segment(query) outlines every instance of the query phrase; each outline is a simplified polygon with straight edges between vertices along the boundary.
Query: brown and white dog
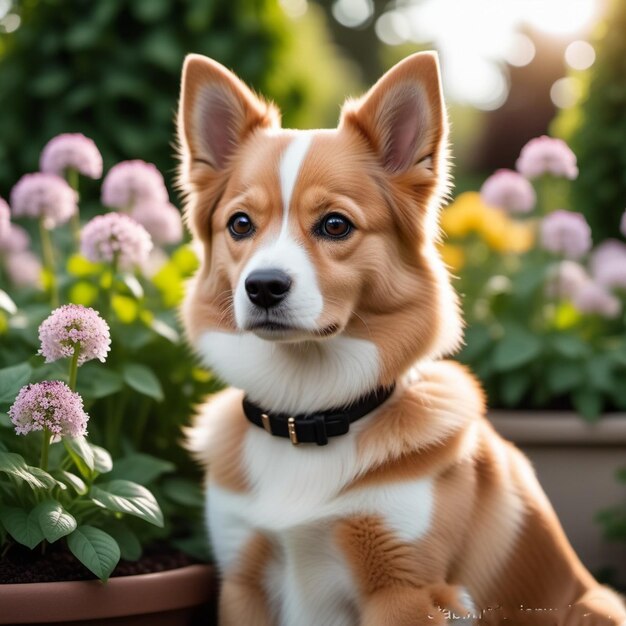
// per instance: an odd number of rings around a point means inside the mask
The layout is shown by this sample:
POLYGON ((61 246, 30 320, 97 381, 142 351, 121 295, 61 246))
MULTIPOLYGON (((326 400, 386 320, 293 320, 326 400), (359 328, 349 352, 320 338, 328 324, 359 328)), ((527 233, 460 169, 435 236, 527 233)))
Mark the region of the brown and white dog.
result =
POLYGON ((189 287, 182 313, 190 343, 207 365, 231 386, 203 406, 189 435, 189 447, 207 468, 207 523, 222 582, 219 608, 221 625, 346 626, 399 626, 441 624, 625 625, 626 611, 618 595, 597 583, 577 559, 525 456, 498 436, 485 418, 484 396, 472 375, 454 362, 438 360, 459 347, 462 326, 455 294, 436 249, 438 208, 447 187, 447 124, 436 55, 420 52, 391 69, 362 99, 345 103, 337 130, 281 130, 278 110, 255 95, 227 69, 205 57, 190 55, 184 65, 180 105, 181 185, 187 196, 186 218, 202 252, 201 267, 189 287), (396 387, 387 400, 326 445, 295 445, 247 421, 242 408, 244 394, 268 414, 309 414, 352 404, 376 388, 396 387))

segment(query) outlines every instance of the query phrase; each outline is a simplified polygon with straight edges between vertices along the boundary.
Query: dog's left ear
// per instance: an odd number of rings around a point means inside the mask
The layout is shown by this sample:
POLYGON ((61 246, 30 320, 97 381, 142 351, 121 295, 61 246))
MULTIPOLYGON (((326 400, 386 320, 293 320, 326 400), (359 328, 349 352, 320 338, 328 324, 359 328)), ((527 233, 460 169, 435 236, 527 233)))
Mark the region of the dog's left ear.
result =
POLYGON ((388 71, 360 100, 347 102, 342 109, 340 126, 352 126, 365 136, 378 156, 384 168, 391 174, 404 174, 417 165, 438 174, 440 157, 447 140, 447 119, 442 94, 438 58, 435 52, 421 52, 408 57, 388 71))

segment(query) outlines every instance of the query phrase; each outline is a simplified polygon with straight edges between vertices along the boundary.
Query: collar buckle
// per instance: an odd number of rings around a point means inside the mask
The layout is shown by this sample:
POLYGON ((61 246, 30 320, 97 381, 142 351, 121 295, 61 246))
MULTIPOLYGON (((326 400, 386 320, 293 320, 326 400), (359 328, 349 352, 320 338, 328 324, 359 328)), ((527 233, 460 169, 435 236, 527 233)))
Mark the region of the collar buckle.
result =
POLYGON ((288 432, 291 443, 295 446, 299 445, 299 441, 297 436, 295 418, 290 416, 288 419, 288 432))

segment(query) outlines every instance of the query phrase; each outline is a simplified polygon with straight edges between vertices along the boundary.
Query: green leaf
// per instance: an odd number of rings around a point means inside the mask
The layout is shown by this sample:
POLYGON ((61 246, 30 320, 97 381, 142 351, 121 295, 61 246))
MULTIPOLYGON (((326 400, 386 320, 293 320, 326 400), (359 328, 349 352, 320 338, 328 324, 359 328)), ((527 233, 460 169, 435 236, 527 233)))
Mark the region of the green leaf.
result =
POLYGON ((196 508, 200 508, 204 506, 204 497, 200 486, 195 482, 181 478, 170 478, 163 481, 163 493, 174 502, 181 505, 196 508))
POLYGON ((46 500, 33 509, 33 514, 36 515, 42 532, 46 540, 52 543, 74 531, 77 526, 76 520, 71 514, 64 510, 59 502, 52 500, 46 500))
POLYGON ((595 354, 587 363, 587 375, 590 385, 599 390, 610 393, 616 383, 613 376, 613 372, 614 362, 609 354, 595 354))
POLYGON ((45 486, 45 488, 59 487, 62 491, 67 489, 66 485, 62 482, 55 479, 52 475, 38 467, 34 466, 26 466, 30 474, 41 481, 45 486))
POLYGON ((137 561, 142 556, 142 545, 134 532, 124 524, 119 522, 107 526, 106 530, 116 541, 120 549, 122 558, 129 561, 137 561))
POLYGON ((514 406, 518 405, 524 394, 530 386, 531 378, 528 372, 524 369, 506 373, 503 377, 500 384, 500 392, 502 399, 507 406, 514 406))
POLYGON ((58 470, 55 474, 59 479, 67 485, 71 486, 78 495, 84 495, 88 492, 88 488, 85 482, 77 475, 67 471, 63 470, 58 470))
POLYGON ((22 508, 2 506, 0 509, 0 520, 6 530, 14 540, 32 550, 44 539, 44 535, 38 521, 38 516, 34 510, 29 513, 22 508))
POLYGON ((12 403, 16 397, 21 388, 28 383, 32 374, 32 367, 27 363, 20 363, 22 364, 0 369, 0 403, 12 403))
POLYGON ((0 412, 0 427, 11 428, 13 427, 13 425, 10 418, 8 414, 0 412))
POLYGON ((17 307, 15 303, 9 295, 5 291, 0 289, 0 309, 5 311, 11 315, 14 315, 17 311, 17 307))
POLYGON ((75 438, 67 437, 63 438, 63 442, 72 459, 77 465, 82 474, 86 476, 88 473, 86 469, 93 471, 95 468, 95 462, 94 453, 92 447, 83 435, 75 438))
POLYGON ((73 555, 94 574, 103 581, 107 580, 120 559, 120 549, 115 539, 105 532, 96 528, 86 525, 79 527, 70 534, 67 539, 68 546, 73 555))
POLYGON ((0 452, 0 472, 12 475, 28 483, 31 487, 40 489, 49 488, 56 486, 57 482, 51 475, 38 468, 32 468, 28 466, 22 456, 18 454, 9 452, 0 452))
POLYGON ((493 357, 493 363, 495 371, 506 371, 514 369, 526 364, 534 359, 541 354, 542 343, 536 336, 519 326, 510 325, 506 328, 504 336, 498 342, 494 350, 493 357))
POLYGON ((495 343, 492 337, 488 327, 478 324, 468 328, 465 332, 465 345, 461 353, 460 358, 464 363, 471 363, 481 356, 495 343))
POLYGON ((584 370, 580 363, 569 361, 564 361, 551 364, 548 368, 546 374, 547 385, 552 392, 558 395, 569 391, 577 387, 584 379, 584 370))
POLYGON ((152 398, 158 401, 162 401, 164 396, 160 381, 151 369, 144 365, 136 363, 128 363, 123 366, 122 376, 127 385, 142 394, 152 398))
POLYGON ((108 479, 124 479, 146 485, 152 482, 164 474, 173 472, 176 468, 173 463, 142 453, 134 453, 116 460, 113 469, 109 475, 108 479))
POLYGON ((101 474, 110 472, 113 467, 113 462, 111 456, 107 450, 99 446, 89 443, 89 445, 93 453, 94 461, 94 469, 101 474))
POLYGON ((586 388, 582 388, 573 392, 572 397, 572 401, 575 409, 585 418, 592 421, 597 419, 602 412, 604 405, 602 394, 592 389, 586 388))
POLYGON ((565 333, 561 333, 551 337, 550 342, 555 351, 565 357, 573 359, 581 358, 586 356, 589 354, 590 350, 589 346, 579 338, 577 336, 565 333))
POLYGON ((109 510, 135 516, 160 527, 164 525, 163 515, 157 501, 151 492, 141 485, 125 480, 118 479, 104 484, 93 486, 90 494, 93 501, 109 510))
POLYGON ((170 342, 177 345, 180 341, 180 335, 177 330, 165 322, 157 318, 153 318, 149 323, 149 327, 156 333, 170 342))
POLYGON ((82 367, 78 379, 77 392, 86 399, 100 399, 115 394, 122 390, 123 386, 123 379, 118 373, 99 364, 90 365, 89 363, 82 367))

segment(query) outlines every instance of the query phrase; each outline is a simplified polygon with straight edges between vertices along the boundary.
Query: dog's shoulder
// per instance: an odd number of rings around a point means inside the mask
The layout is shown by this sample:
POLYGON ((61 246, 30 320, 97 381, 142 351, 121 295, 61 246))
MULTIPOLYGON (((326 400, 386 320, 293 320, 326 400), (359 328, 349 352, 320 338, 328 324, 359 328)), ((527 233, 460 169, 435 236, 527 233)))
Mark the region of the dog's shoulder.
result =
POLYGON ((382 407, 366 429, 359 433, 357 446, 362 465, 367 468, 354 483, 361 486, 371 482, 391 482, 409 477, 433 476, 464 459, 470 459, 478 452, 480 440, 492 430, 485 418, 485 397, 480 385, 466 368, 454 361, 437 361, 420 365, 410 372, 389 401, 382 407))

